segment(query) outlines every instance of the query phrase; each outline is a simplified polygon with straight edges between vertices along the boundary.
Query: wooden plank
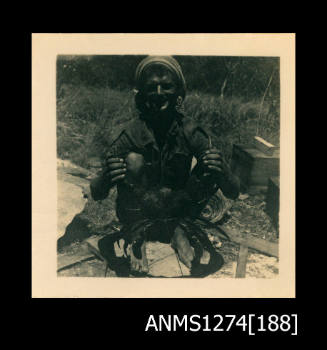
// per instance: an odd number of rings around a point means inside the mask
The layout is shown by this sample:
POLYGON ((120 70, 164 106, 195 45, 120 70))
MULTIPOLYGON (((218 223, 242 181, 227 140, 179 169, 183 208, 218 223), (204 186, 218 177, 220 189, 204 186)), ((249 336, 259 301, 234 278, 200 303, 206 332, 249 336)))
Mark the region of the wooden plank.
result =
POLYGON ((263 152, 263 153, 267 155, 272 156, 274 152, 278 147, 275 146, 268 142, 262 138, 258 136, 255 136, 254 139, 254 143, 256 148, 263 152))
POLYGON ((98 245, 98 241, 103 237, 97 236, 99 237, 91 237, 87 239, 84 241, 86 244, 89 250, 98 257, 105 262, 106 262, 106 260, 101 254, 98 245))
POLYGON ((268 188, 266 198, 266 211, 267 213, 270 217, 277 231, 278 234, 279 230, 279 202, 280 192, 279 177, 270 177, 268 183, 268 188))
POLYGON ((248 247, 245 245, 241 244, 240 247, 239 251, 237 264, 235 278, 244 278, 246 274, 246 268, 248 253, 248 247))
POLYGON ((59 272, 65 269, 70 268, 77 264, 87 261, 92 260, 95 258, 93 254, 87 253, 85 254, 77 254, 71 255, 59 254, 57 260, 57 272, 59 272))
MULTIPOLYGON (((253 146, 249 147, 245 147, 247 146, 243 147, 243 151, 247 154, 247 158, 258 159, 267 159, 265 160, 274 159, 278 159, 280 156, 280 149, 278 148, 274 151, 272 155, 268 155, 264 153, 258 149, 253 146)), ((241 145, 240 147, 242 147, 241 145)))
POLYGON ((256 250, 269 256, 279 257, 279 253, 278 244, 276 243, 270 242, 263 239, 251 237, 247 238, 242 238, 233 230, 223 225, 217 225, 217 230, 221 230, 227 234, 233 242, 238 243, 238 244, 247 246, 252 249, 256 250))

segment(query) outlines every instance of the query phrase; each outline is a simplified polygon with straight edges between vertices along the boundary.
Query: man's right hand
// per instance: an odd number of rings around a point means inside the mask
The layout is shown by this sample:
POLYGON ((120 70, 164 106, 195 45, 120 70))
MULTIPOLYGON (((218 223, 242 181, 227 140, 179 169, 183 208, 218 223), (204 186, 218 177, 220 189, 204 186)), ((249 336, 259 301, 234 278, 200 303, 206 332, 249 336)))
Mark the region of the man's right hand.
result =
POLYGON ((125 178, 126 174, 126 164, 124 160, 125 159, 117 158, 113 158, 113 157, 107 159, 105 165, 106 169, 105 171, 106 177, 107 175, 110 180, 111 185, 112 184, 117 184, 115 183, 119 182, 125 178))

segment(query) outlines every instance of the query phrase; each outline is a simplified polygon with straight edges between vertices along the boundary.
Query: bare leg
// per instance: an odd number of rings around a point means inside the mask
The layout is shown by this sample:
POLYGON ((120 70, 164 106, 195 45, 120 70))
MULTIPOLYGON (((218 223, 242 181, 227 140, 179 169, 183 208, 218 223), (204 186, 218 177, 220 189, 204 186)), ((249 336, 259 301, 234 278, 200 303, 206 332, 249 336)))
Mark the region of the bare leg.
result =
MULTIPOLYGON (((195 255, 194 248, 191 246, 189 241, 184 231, 178 226, 175 230, 171 243, 171 245, 177 252, 181 261, 185 264, 184 265, 190 268, 192 267, 192 263, 195 262, 195 255)), ((208 264, 210 259, 210 253, 207 251, 203 249, 203 252, 201 257, 199 263, 204 264, 208 264)))
POLYGON ((146 253, 146 242, 144 241, 141 246, 136 248, 140 250, 140 252, 136 253, 134 249, 135 249, 135 247, 131 246, 130 249, 131 269, 132 270, 138 272, 148 273, 149 271, 147 258, 146 253))
POLYGON ((177 228, 176 228, 171 242, 171 246, 176 250, 180 259, 184 264, 186 266, 191 269, 193 259, 195 258, 194 250, 191 246, 189 241, 184 231, 178 225, 177 228))
POLYGON ((203 254, 200 260, 200 263, 203 264, 208 264, 210 259, 210 253, 208 251, 204 250, 203 249, 203 254))

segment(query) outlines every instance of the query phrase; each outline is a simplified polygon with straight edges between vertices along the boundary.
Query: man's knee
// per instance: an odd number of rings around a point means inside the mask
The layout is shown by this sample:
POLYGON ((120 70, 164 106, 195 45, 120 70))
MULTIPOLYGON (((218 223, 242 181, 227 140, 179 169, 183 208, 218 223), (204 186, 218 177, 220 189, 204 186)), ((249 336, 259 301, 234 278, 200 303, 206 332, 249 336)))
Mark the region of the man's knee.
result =
POLYGON ((140 154, 134 152, 130 152, 125 159, 127 172, 127 179, 133 182, 141 179, 142 176, 144 171, 144 157, 140 154))

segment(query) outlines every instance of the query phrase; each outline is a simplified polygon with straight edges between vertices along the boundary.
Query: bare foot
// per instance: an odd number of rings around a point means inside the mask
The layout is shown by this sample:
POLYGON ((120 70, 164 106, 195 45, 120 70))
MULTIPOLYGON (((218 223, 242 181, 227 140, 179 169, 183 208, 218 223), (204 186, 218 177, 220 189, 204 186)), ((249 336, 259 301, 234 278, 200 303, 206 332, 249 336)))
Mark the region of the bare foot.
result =
POLYGON ((136 246, 135 245, 130 247, 130 252, 131 270, 134 271, 138 272, 147 273, 149 272, 148 263, 146 253, 146 242, 144 241, 140 247, 136 246))
POLYGON ((178 255, 183 264, 189 268, 189 270, 192 266, 192 262, 195 256, 194 251, 194 250, 191 246, 189 241, 184 232, 180 227, 177 227, 174 234, 171 242, 171 246, 176 250, 177 250, 178 255))
POLYGON ((210 259, 210 253, 208 251, 204 250, 203 249, 203 254, 200 260, 200 263, 203 264, 207 265, 209 263, 210 259))

